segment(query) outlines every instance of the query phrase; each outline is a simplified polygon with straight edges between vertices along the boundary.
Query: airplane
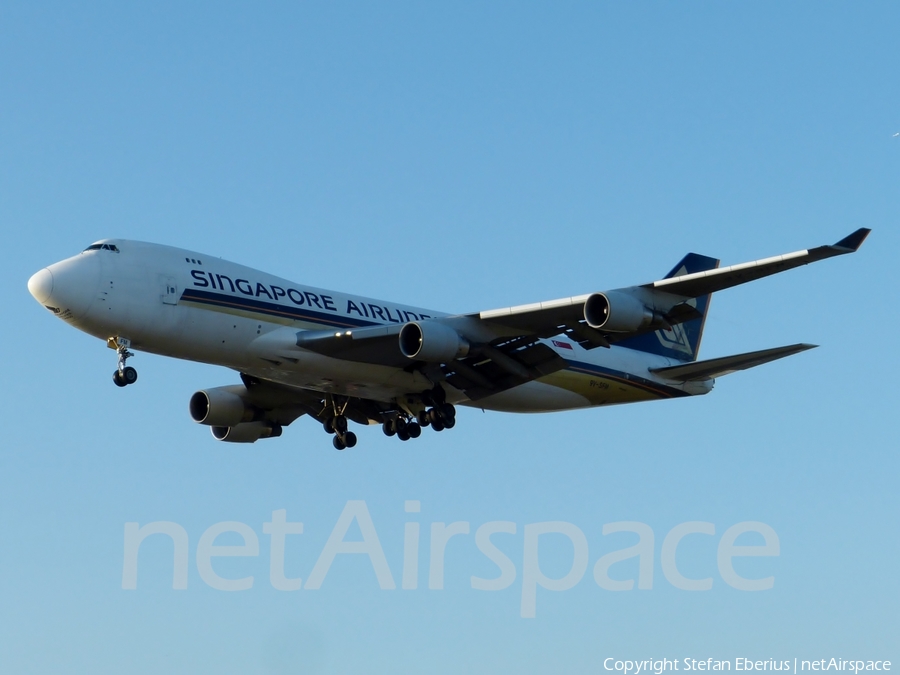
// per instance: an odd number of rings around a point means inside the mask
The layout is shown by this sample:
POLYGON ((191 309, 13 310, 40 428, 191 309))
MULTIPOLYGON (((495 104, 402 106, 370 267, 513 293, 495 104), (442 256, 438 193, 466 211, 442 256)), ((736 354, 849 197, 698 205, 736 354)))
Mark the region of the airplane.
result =
POLYGON ((137 371, 126 363, 136 350, 227 367, 240 373, 241 384, 204 389, 192 394, 188 408, 193 421, 209 426, 215 440, 245 444, 282 435, 282 429, 305 414, 321 423, 338 451, 355 446, 358 439, 347 423, 380 424, 384 433, 404 441, 419 437, 426 426, 440 432, 456 425, 456 405, 518 413, 547 412, 707 394, 717 378, 816 347, 803 343, 700 361, 697 357, 712 293, 820 260, 857 251, 871 230, 862 227, 837 243, 723 268, 718 259, 689 252, 664 278, 649 283, 543 302, 464 314, 450 314, 306 286, 218 258, 173 247, 123 239, 101 239, 74 256, 36 272, 27 282, 31 295, 57 317, 104 342, 117 352, 118 364, 112 379, 119 388, 136 383, 137 371))

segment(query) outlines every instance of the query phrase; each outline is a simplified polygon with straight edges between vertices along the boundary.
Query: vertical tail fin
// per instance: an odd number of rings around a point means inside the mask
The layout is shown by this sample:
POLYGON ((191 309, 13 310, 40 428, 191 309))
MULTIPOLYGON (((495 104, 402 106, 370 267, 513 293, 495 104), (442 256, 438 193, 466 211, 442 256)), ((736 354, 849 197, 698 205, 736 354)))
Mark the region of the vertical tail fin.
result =
MULTIPOLYGON (((671 330, 660 330, 620 341, 616 345, 628 348, 664 356, 686 362, 697 360, 704 326, 711 295, 711 293, 694 299, 688 303, 696 309, 700 316, 680 324, 674 325, 671 330)), ((714 269, 719 266, 720 260, 713 258, 689 252, 664 278, 671 278, 714 269)))

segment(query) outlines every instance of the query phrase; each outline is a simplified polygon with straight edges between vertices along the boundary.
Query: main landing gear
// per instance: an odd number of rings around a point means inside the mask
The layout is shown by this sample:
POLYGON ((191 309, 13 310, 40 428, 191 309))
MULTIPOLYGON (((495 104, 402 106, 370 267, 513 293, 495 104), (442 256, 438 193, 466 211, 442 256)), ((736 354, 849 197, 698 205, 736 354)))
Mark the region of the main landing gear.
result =
POLYGON ((395 418, 386 420, 382 424, 383 431, 388 437, 396 435, 402 441, 406 441, 412 438, 416 438, 420 436, 422 432, 422 426, 416 421, 409 420, 404 417, 399 416, 395 418))
POLYGON ((108 339, 108 344, 116 349, 118 356, 118 368, 113 374, 113 381, 117 386, 122 387, 135 383, 138 378, 138 374, 135 368, 126 365, 127 359, 135 355, 128 349, 130 346, 130 340, 123 338, 117 337, 108 339))
MULTIPOLYGON (((425 392, 419 396, 426 407, 415 412, 405 406, 381 413, 382 429, 386 436, 395 436, 402 441, 418 438, 422 433, 423 428, 430 427, 438 432, 455 427, 456 408, 446 401, 446 395, 442 388, 438 386, 433 389, 425 392)), ((357 443, 357 435, 348 429, 348 419, 346 414, 350 399, 342 396, 328 395, 323 409, 318 416, 326 433, 333 435, 333 445, 338 451, 354 447, 357 443)))
POLYGON ((333 445, 337 450, 343 450, 347 448, 353 448, 357 443, 357 437, 355 433, 348 430, 348 421, 345 413, 349 400, 344 403, 343 406, 339 406, 333 397, 331 401, 334 414, 333 416, 325 419, 323 423, 323 427, 327 434, 334 434, 333 445))
POLYGON ((402 442, 420 436, 423 428, 430 426, 433 430, 438 432, 455 427, 455 406, 446 402, 445 392, 442 388, 436 387, 431 390, 422 394, 422 400, 427 407, 423 410, 418 411, 414 417, 403 413, 385 420, 382 425, 383 432, 387 436, 397 436, 402 442))
POLYGON ((355 433, 347 430, 347 418, 343 415, 339 415, 324 421, 323 426, 327 433, 334 434, 333 445, 337 450, 343 450, 346 448, 351 448, 355 446, 357 442, 357 437, 355 433))

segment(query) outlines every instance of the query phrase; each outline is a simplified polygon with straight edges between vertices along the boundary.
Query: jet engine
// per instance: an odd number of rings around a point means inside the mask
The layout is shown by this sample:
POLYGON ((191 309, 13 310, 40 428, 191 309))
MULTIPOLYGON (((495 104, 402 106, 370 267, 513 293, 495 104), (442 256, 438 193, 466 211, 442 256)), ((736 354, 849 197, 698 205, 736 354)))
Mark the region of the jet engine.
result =
POLYGON ((451 327, 443 323, 435 321, 408 322, 401 329, 399 336, 399 345, 401 353, 408 358, 423 361, 437 363, 446 363, 469 353, 469 343, 451 327))
POLYGON ((592 328, 613 332, 627 332, 637 330, 650 324, 654 319, 654 312, 649 309, 638 299, 628 294, 613 291, 606 293, 595 293, 589 296, 584 306, 584 316, 588 325, 592 328))
POLYGON ((234 385, 198 391, 192 395, 189 404, 189 408, 192 419, 196 422, 216 427, 235 427, 243 423, 248 423, 252 421, 256 410, 245 400, 246 390, 242 385, 234 385))
POLYGON ((262 438, 269 438, 281 436, 282 432, 281 425, 271 423, 262 421, 239 423, 233 426, 212 426, 211 431, 214 438, 220 441, 238 443, 252 443, 262 438))

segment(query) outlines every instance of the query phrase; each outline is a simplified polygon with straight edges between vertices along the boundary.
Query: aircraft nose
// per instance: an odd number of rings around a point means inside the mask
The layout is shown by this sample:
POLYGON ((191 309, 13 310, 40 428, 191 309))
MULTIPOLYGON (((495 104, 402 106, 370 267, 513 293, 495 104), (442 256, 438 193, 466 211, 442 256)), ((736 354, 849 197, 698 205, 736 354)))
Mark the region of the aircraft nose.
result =
POLYGON ((41 304, 45 304, 51 296, 53 289, 53 274, 47 267, 32 275, 28 282, 28 289, 32 296, 41 304))
POLYGON ((29 279, 28 286, 30 292, 38 302, 61 318, 68 320, 76 320, 86 314, 95 299, 99 285, 100 269, 96 256, 76 256, 60 262, 39 271, 29 279))

